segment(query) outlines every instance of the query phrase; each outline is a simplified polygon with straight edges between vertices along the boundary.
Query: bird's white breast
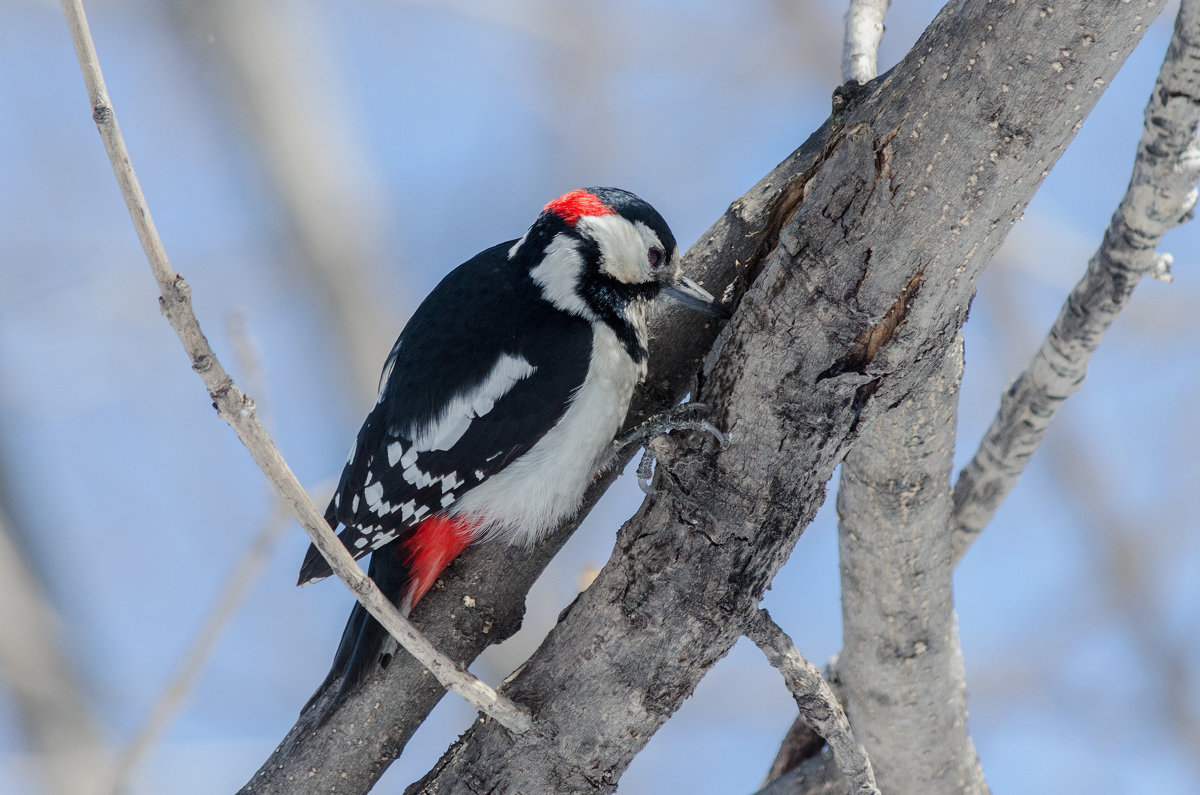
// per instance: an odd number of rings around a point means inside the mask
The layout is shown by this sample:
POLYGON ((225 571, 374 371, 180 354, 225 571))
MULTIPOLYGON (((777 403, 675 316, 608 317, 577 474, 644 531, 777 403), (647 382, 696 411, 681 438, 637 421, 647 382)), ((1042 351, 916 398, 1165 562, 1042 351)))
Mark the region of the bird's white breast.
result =
POLYGON ((513 543, 532 544, 578 508, 584 492, 597 472, 610 462, 613 440, 626 415, 635 385, 645 376, 646 362, 635 363, 613 331, 604 323, 595 323, 589 370, 562 418, 533 448, 455 502, 449 513, 479 519, 479 536, 501 538, 513 543))

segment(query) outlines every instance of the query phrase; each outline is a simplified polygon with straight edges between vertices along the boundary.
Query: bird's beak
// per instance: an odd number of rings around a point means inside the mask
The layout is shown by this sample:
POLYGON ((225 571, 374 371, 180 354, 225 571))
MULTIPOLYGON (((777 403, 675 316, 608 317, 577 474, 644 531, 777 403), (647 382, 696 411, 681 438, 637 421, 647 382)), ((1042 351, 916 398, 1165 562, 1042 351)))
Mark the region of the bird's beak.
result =
POLYGON ((722 319, 729 319, 732 315, 731 311, 718 301, 709 293, 694 281, 684 276, 679 276, 675 281, 664 285, 662 289, 663 294, 670 297, 688 307, 722 319))

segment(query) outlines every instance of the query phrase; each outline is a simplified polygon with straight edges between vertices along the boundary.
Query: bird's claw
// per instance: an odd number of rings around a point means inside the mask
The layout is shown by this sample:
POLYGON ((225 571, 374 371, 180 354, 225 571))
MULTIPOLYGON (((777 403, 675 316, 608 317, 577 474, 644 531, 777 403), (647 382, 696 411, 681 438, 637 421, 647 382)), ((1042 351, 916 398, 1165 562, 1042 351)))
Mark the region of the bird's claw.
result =
POLYGON ((650 418, 621 436, 614 443, 619 450, 634 444, 639 444, 645 448, 636 470, 639 487, 646 495, 651 496, 659 493, 650 484, 657 458, 650 448, 650 441, 673 430, 697 430, 709 433, 722 445, 728 438, 709 420, 688 415, 699 411, 703 412, 708 410, 708 406, 702 403, 692 402, 682 404, 650 418))

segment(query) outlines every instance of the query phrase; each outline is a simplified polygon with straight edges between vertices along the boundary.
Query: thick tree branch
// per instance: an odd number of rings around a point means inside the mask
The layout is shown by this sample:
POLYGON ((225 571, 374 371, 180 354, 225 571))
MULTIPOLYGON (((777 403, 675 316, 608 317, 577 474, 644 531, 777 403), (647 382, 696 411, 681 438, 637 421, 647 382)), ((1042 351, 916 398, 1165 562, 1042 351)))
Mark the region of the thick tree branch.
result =
POLYGON ((368 578, 333 533, 257 419, 253 400, 243 394, 222 366, 206 340, 191 307, 190 286, 173 270, 151 217, 113 112, 80 0, 63 0, 63 5, 97 125, 132 220, 161 291, 160 306, 181 341, 197 373, 201 376, 219 414, 233 429, 337 574, 371 615, 378 619, 407 651, 416 656, 445 687, 452 690, 512 731, 523 732, 532 727, 526 712, 458 666, 421 636, 368 578))
POLYGON ((851 787, 851 791, 865 795, 879 795, 870 759, 855 738, 849 722, 836 696, 817 668, 800 654, 789 637, 770 617, 766 610, 759 610, 747 625, 746 636, 757 644, 773 667, 779 670, 796 702, 802 717, 828 744, 842 773, 851 787))
POLYGON ((951 482, 959 386, 963 370, 961 337, 945 350, 939 370, 895 407, 867 427, 844 462, 838 491, 839 543, 842 588, 844 647, 838 659, 838 672, 855 730, 874 762, 881 789, 886 792, 955 793, 988 791, 967 729, 966 688, 953 604, 951 546, 947 528, 952 505, 951 482))
POLYGON ((946 7, 906 59, 822 130, 821 155, 777 207, 776 224, 759 240, 768 256, 745 273, 752 281, 696 395, 715 409, 717 424, 733 436, 720 450, 709 440, 690 436, 664 468, 681 488, 652 498, 619 534, 614 556, 529 661, 506 682, 504 690, 528 705, 554 740, 550 747, 525 736, 514 738, 487 725, 474 725, 413 790, 442 793, 540 791, 564 793, 610 791, 635 754, 729 647, 823 497, 826 482, 860 429, 934 373, 961 325, 978 275, 1160 5, 1113 0, 1057 7, 1052 15, 1033 5, 968 0, 946 7))
POLYGON ((1200 116, 1200 0, 1183 0, 1165 60, 1145 111, 1145 122, 1130 184, 1081 280, 1076 285, 1029 367, 1004 392, 999 410, 976 453, 961 473, 955 487, 952 525, 955 560, 959 560, 993 515, 1024 470, 1059 405, 1082 386, 1090 358, 1143 275, 1167 276, 1170 255, 1154 253, 1165 233, 1190 218, 1197 198, 1196 184, 1200 177, 1200 145, 1197 141, 1197 127, 1200 116))
MULTIPOLYGON (((317 787, 337 786, 351 792, 365 792, 380 777, 443 694, 416 660, 399 655, 355 693, 338 704, 318 727, 315 718, 326 705, 324 699, 303 715, 247 785, 244 792, 288 793, 300 775, 317 787)), ((508 638, 519 629, 525 595, 561 545, 612 482, 633 450, 589 491, 580 514, 532 549, 493 544, 470 547, 455 560, 434 589, 422 599, 410 617, 442 651, 467 665, 488 646, 508 638)), ((684 272, 718 294, 729 284, 743 290, 777 240, 780 227, 794 209, 801 187, 821 155, 829 131, 825 127, 733 204, 683 257, 684 272)), ((697 313, 667 305, 651 321, 649 376, 636 396, 626 423, 627 429, 674 404, 695 387, 695 375, 720 326, 697 313)))

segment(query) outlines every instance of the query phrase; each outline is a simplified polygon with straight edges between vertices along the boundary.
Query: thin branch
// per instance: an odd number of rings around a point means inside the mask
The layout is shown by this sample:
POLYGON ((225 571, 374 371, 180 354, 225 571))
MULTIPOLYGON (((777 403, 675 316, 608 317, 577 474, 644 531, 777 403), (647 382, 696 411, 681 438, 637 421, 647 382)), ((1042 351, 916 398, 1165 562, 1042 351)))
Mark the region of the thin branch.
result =
POLYGON ((766 609, 759 609, 746 627, 746 636, 760 648, 772 666, 779 670, 806 723, 826 741, 832 751, 838 766, 856 793, 863 795, 878 795, 873 769, 865 751, 855 739, 849 722, 836 696, 815 665, 802 656, 786 633, 772 620, 766 609))
POLYGON ((423 663, 438 681, 515 733, 526 732, 533 726, 527 712, 483 683, 440 652, 411 625, 368 578, 334 534, 257 419, 253 400, 241 392, 222 366, 206 340, 191 307, 189 284, 171 267, 133 169, 103 81, 98 59, 80 0, 63 0, 63 5, 97 125, 133 222, 161 291, 160 306, 179 337, 197 373, 202 377, 219 415, 229 423, 333 569, 372 616, 379 620, 406 650, 423 663))
POLYGON ((1196 184, 1200 177, 1200 146, 1197 142, 1200 102, 1200 0, 1182 0, 1171 43, 1145 111, 1145 122, 1130 184, 1081 280, 1076 285, 1030 365, 1002 395, 1001 406, 976 453, 961 473, 955 487, 952 527, 955 560, 960 559, 994 514, 1023 471, 1059 405, 1082 386, 1090 358, 1143 275, 1168 279, 1171 256, 1154 252, 1166 231, 1190 219, 1197 196, 1196 184))
POLYGON ((865 84, 877 76, 877 51, 884 32, 884 18, 891 0, 851 0, 844 19, 845 25, 842 64, 842 81, 865 84))

